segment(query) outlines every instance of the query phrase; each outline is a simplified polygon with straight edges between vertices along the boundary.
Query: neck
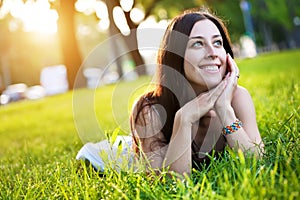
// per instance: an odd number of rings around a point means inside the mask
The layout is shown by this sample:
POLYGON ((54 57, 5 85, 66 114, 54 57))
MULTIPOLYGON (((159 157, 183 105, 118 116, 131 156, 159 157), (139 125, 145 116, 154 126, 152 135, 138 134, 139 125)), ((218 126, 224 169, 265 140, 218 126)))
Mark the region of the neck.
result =
POLYGON ((196 95, 197 96, 202 93, 205 92, 209 91, 208 90, 208 87, 207 86, 203 86, 196 84, 190 83, 196 95))

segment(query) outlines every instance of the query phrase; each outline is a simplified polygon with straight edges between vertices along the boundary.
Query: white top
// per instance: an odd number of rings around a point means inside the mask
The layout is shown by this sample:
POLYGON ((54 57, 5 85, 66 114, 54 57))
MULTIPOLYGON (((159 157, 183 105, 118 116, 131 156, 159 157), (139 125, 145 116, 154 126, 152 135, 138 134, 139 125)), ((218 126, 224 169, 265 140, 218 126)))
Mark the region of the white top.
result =
POLYGON ((77 154, 76 159, 79 160, 88 160, 97 171, 104 171, 105 167, 109 166, 114 169, 119 170, 122 165, 126 165, 130 166, 132 162, 133 158, 133 154, 131 150, 132 140, 132 136, 117 136, 115 141, 112 145, 107 139, 96 143, 90 143, 92 142, 87 143, 81 148, 77 154))

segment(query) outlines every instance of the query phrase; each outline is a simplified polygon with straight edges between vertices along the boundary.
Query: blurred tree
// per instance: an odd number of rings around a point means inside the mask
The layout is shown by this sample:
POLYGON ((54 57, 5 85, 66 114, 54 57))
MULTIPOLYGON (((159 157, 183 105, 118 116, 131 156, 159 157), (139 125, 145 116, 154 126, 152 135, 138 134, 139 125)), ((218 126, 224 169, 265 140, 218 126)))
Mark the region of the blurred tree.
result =
MULTIPOLYGON (((77 0, 70 0, 66 1, 60 0, 50 1, 52 8, 57 10, 59 15, 58 26, 58 33, 60 40, 60 44, 63 61, 67 68, 70 89, 77 87, 85 86, 85 80, 80 68, 82 61, 81 55, 78 45, 78 38, 76 38, 76 26, 75 19, 76 12, 74 6, 77 0), (74 84, 77 76, 76 85, 74 84)), ((143 9, 146 18, 150 15, 154 15, 158 21, 162 19, 168 19, 178 14, 183 10, 194 7, 198 7, 205 4, 206 0, 186 0, 184 4, 181 0, 136 0, 132 7, 138 7, 143 9)), ((123 35, 124 42, 128 49, 132 50, 130 53, 134 61, 136 66, 140 66, 137 69, 138 74, 145 74, 145 69, 144 62, 138 50, 136 34, 136 30, 140 22, 136 23, 131 19, 130 14, 131 10, 127 11, 123 11, 125 16, 127 25, 131 30, 129 35, 123 35)), ((113 8, 117 6, 121 7, 119 0, 103 0, 107 5, 109 12, 109 16, 111 23, 109 31, 111 35, 113 35, 120 32, 113 19, 113 8)), ((116 44, 113 44, 115 51, 117 51, 116 44)), ((118 72, 122 75, 120 66, 118 72)), ((121 62, 118 58, 116 61, 121 62)))
MULTIPOLYGON (((114 35, 118 33, 121 34, 127 47, 130 51, 130 54, 135 63, 135 66, 137 66, 136 70, 139 76, 140 75, 144 75, 146 74, 146 70, 144 61, 138 49, 137 36, 137 29, 138 25, 134 23, 130 17, 130 11, 123 11, 126 19, 127 24, 130 30, 130 34, 126 36, 121 33, 121 30, 119 30, 116 24, 115 20, 113 16, 113 10, 116 6, 121 7, 120 2, 119 0, 105 0, 105 2, 107 6, 109 17, 110 22, 110 26, 109 30, 110 36, 114 35)), ((146 12, 150 14, 152 9, 154 6, 157 0, 152 1, 152 6, 149 6, 147 11, 146 12)), ((120 68, 120 64, 117 63, 119 75, 122 75, 122 69, 120 68)), ((117 44, 112 44, 116 52, 117 49, 115 45, 117 44)), ((117 57, 117 62, 120 60, 117 57)), ((133 8, 134 6, 136 4, 133 4, 133 8)))
POLYGON ((174 17, 183 11, 187 9, 195 8, 200 7, 207 4, 205 0, 185 0, 184 2, 181 0, 159 0, 161 1, 157 1, 155 8, 154 7, 152 15, 153 14, 157 17, 161 19, 169 19, 174 17))
POLYGON ((265 46, 271 46, 274 42, 279 43, 283 41, 290 43, 290 33, 295 29, 295 25, 293 21, 295 17, 300 15, 300 2, 297 0, 275 0, 271 1, 255 0, 249 0, 252 5, 252 13, 257 29, 256 28, 257 33, 261 39, 261 41, 257 41, 265 46))
MULTIPOLYGON (((57 9, 59 14, 58 29, 60 37, 62 51, 64 56, 64 62, 67 67, 70 87, 72 88, 77 74, 77 82, 79 87, 83 86, 84 84, 82 73, 78 73, 81 61, 79 52, 75 36, 74 17, 75 10, 74 9, 74 4, 77 0, 64 1, 60 0, 57 9)), ((183 4, 181 0, 138 0, 133 2, 133 9, 137 4, 144 8, 145 18, 152 14, 156 16, 159 20, 172 18, 184 10, 189 8, 200 7, 207 4, 208 1, 202 0, 187 0, 183 4)), ((137 71, 138 75, 144 75, 146 72, 143 59, 138 49, 136 31, 139 24, 133 22, 130 16, 130 11, 123 11, 126 19, 127 24, 130 30, 130 35, 122 35, 122 36, 127 47, 130 51, 130 54, 135 63, 135 66, 138 66, 137 71)), ((105 0, 108 10, 110 22, 109 34, 114 35, 121 32, 116 25, 116 23, 113 17, 113 9, 118 6, 121 7, 119 0, 105 0)), ((240 14, 240 12, 232 12, 232 0, 219 5, 228 5, 218 8, 221 12, 236 13, 240 14)), ((122 70, 120 62, 120 57, 116 59, 119 74, 122 75, 122 70)), ((112 47, 116 52, 118 49, 115 43, 112 43, 112 47)), ((236 15, 231 15, 236 19, 240 19, 240 17, 236 17, 236 15)), ((214 1, 210 1, 210 5, 214 5, 214 1)), ((236 3, 235 9, 238 5, 236 3)), ((240 24, 239 22, 234 24, 240 24)))
MULTIPOLYGON (((118 45, 116 40, 110 40, 112 49, 113 56, 116 60, 117 72, 120 78, 124 77, 123 76, 122 59, 120 56, 118 45)), ((109 30, 109 36, 113 36, 117 34, 120 34, 120 30, 117 28, 116 23, 110 23, 109 30)), ((106 2, 108 9, 108 13, 112 13, 113 7, 112 3, 109 3, 109 0, 106 0, 106 2)), ((114 22, 114 20, 112 14, 109 14, 109 20, 110 22, 114 22)))
MULTIPOLYGON (((39 69, 37 68, 45 65, 43 58, 38 58, 41 54, 49 60, 45 63, 51 63, 64 62, 68 69, 68 74, 70 89, 74 87, 74 82, 77 75, 79 77, 76 82, 76 87, 81 87, 85 85, 85 80, 82 73, 79 71, 82 63, 81 56, 85 56, 83 52, 90 52, 90 48, 99 41, 100 34, 94 28, 91 32, 99 38, 92 38, 89 32, 88 45, 86 35, 82 35, 81 39, 76 37, 77 32, 76 26, 81 23, 74 20, 75 15, 81 19, 82 15, 78 15, 74 9, 75 0, 49 0, 53 8, 57 10, 59 14, 59 24, 58 28, 61 46, 62 60, 58 53, 56 46, 57 44, 49 46, 50 40, 42 42, 34 39, 35 35, 26 37, 20 25, 17 33, 12 34, 12 32, 7 33, 8 29, 7 17, 0 19, 0 43, 1 71, 10 71, 12 82, 26 81, 30 78, 31 84, 34 76, 38 79, 38 72, 33 72, 39 69), (6 52, 9 52, 13 61, 3 59, 6 52), (35 41, 35 48, 33 48, 32 41, 35 41), (10 51, 6 50, 9 45, 10 51), (8 37, 15 37, 10 40, 8 37), (51 48, 51 52, 47 51, 51 48), (19 76, 15 76, 16 72, 19 76)), ((252 5, 252 14, 255 24, 256 38, 259 44, 268 45, 286 39, 291 31, 299 26, 300 4, 300 0, 275 0, 271 1, 255 0, 248 0, 252 5)), ((227 21, 228 26, 231 38, 234 42, 238 41, 240 36, 245 32, 242 20, 242 15, 239 6, 240 0, 185 0, 184 2, 181 0, 135 0, 132 7, 139 8, 143 10, 145 16, 144 19, 151 15, 156 17, 157 21, 164 19, 170 19, 184 10, 190 8, 200 7, 204 5, 208 6, 219 16, 227 21)), ((136 37, 136 31, 131 31, 129 36, 123 35, 124 43, 129 49, 136 50, 129 53, 135 61, 136 66, 142 66, 144 62, 138 51, 136 37)), ((110 30, 111 36, 120 32, 113 19, 112 11, 114 7, 120 6, 120 0, 102 0, 109 8, 109 15, 111 23, 110 30)), ((129 13, 133 10, 123 11, 127 24, 130 29, 135 30, 141 22, 134 22, 131 18, 129 13)), ((87 25, 95 27, 99 19, 94 18, 95 23, 87 25)), ((6 1, 0 0, 0 8, 6 1)), ((140 74, 143 74, 144 69, 139 67, 140 74)), ((85 20, 90 21, 90 16, 86 16, 85 20)), ((39 81, 36 79, 34 85, 39 81)), ((102 40, 104 33, 101 34, 102 40)), ((10 14, 10 20, 13 18, 10 14)), ((122 73, 119 68, 119 73, 122 73)), ((14 22, 18 21, 13 19, 14 22)))
MULTIPOLYGON (((142 7, 145 14, 144 19, 145 19, 152 14, 161 19, 164 19, 172 17, 176 15, 183 10, 188 8, 195 7, 196 5, 194 0, 187 0, 184 4, 179 0, 146 0, 142 1, 141 0, 137 1, 134 1, 132 8, 133 8, 137 5, 142 7), (167 15, 161 14, 164 10, 167 15)), ((126 11, 123 10, 126 20, 126 22, 130 30, 129 35, 122 35, 122 36, 127 47, 130 51, 130 54, 135 63, 138 68, 136 69, 138 74, 142 75, 146 74, 146 70, 144 65, 144 61, 138 49, 137 36, 137 30, 139 23, 134 23, 130 16, 130 11, 132 10, 126 11)), ((115 35, 113 34, 121 33, 121 30, 119 30, 113 17, 113 10, 116 6, 121 7, 119 0, 105 0, 107 7, 109 15, 110 25, 109 31, 110 35, 115 35)), ((116 51, 115 44, 112 44, 116 51)), ((122 73, 119 66, 119 73, 122 73)), ((203 1, 198 0, 198 3, 203 1)), ((120 66, 120 64, 117 65, 120 66)))
MULTIPOLYGON (((129 26, 130 30, 130 34, 127 36, 123 35, 117 26, 113 16, 113 9, 118 6, 121 7, 119 1, 117 0, 105 0, 105 2, 107 6, 109 17, 110 23, 109 32, 110 36, 112 36, 116 34, 121 34, 128 49, 130 50, 130 54, 135 63, 135 66, 137 66, 137 74, 142 75, 146 74, 145 66, 144 65, 144 61, 138 50, 136 32, 137 26, 136 26, 132 23, 131 19, 126 17, 127 25, 129 26)), ((116 58, 118 68, 118 72, 120 77, 122 76, 122 69, 120 61, 121 58, 116 58)), ((115 51, 115 55, 118 56, 116 52, 118 48, 116 43, 112 43, 113 50, 115 51)))
MULTIPOLYGON (((10 77, 11 75, 10 74, 9 61, 8 56, 11 44, 11 40, 8 28, 8 23, 9 19, 7 18, 0 21, 0 66, 0 92, 5 89, 5 87, 9 85, 11 82, 10 77)), ((0 2, 0 7, 2 3, 3 2, 0 2)))
POLYGON ((74 5, 76 0, 61 0, 55 4, 59 15, 58 24, 58 31, 60 39, 60 43, 62 51, 64 63, 67 69, 67 74, 68 78, 69 88, 72 89, 83 87, 86 85, 84 76, 80 67, 82 63, 81 55, 78 47, 78 43, 76 37, 75 14, 75 10, 74 5))
POLYGON ((230 36, 233 42, 235 42, 239 41, 241 35, 245 34, 246 31, 244 25, 242 12, 240 6, 240 0, 206 0, 208 7, 210 7, 214 13, 222 19, 223 19, 227 27, 230 34, 230 36))
POLYGON ((231 39, 235 42, 239 40, 240 36, 245 33, 245 29, 243 25, 243 21, 242 14, 240 7, 240 0, 186 0, 183 4, 182 0, 164 0, 156 1, 156 4, 150 4, 151 0, 142 1, 140 0, 141 4, 146 7, 150 5, 153 7, 151 14, 155 15, 158 20, 165 19, 169 19, 177 15, 186 9, 197 8, 201 9, 201 7, 207 8, 222 19, 223 19, 229 30, 231 39))

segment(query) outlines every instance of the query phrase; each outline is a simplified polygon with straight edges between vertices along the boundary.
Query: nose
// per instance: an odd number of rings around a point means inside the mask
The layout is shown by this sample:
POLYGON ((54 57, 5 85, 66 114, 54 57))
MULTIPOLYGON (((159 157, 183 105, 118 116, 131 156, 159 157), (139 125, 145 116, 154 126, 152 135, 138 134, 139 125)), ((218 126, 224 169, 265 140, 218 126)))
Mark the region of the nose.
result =
POLYGON ((217 58, 218 56, 215 49, 213 45, 207 45, 206 47, 207 57, 213 59, 217 58))

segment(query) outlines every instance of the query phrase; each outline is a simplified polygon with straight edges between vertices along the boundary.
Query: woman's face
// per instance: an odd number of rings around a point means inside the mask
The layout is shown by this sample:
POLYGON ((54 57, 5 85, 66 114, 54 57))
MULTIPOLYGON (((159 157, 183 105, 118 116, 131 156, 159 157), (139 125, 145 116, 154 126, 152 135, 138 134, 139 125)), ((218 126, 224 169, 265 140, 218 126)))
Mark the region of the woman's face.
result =
POLYGON ((199 92, 215 87, 221 81, 225 74, 227 64, 226 63, 226 52, 223 46, 223 40, 219 30, 214 23, 207 19, 205 19, 195 23, 191 31, 187 45, 185 54, 184 67, 185 74, 187 79, 195 90, 199 92))

